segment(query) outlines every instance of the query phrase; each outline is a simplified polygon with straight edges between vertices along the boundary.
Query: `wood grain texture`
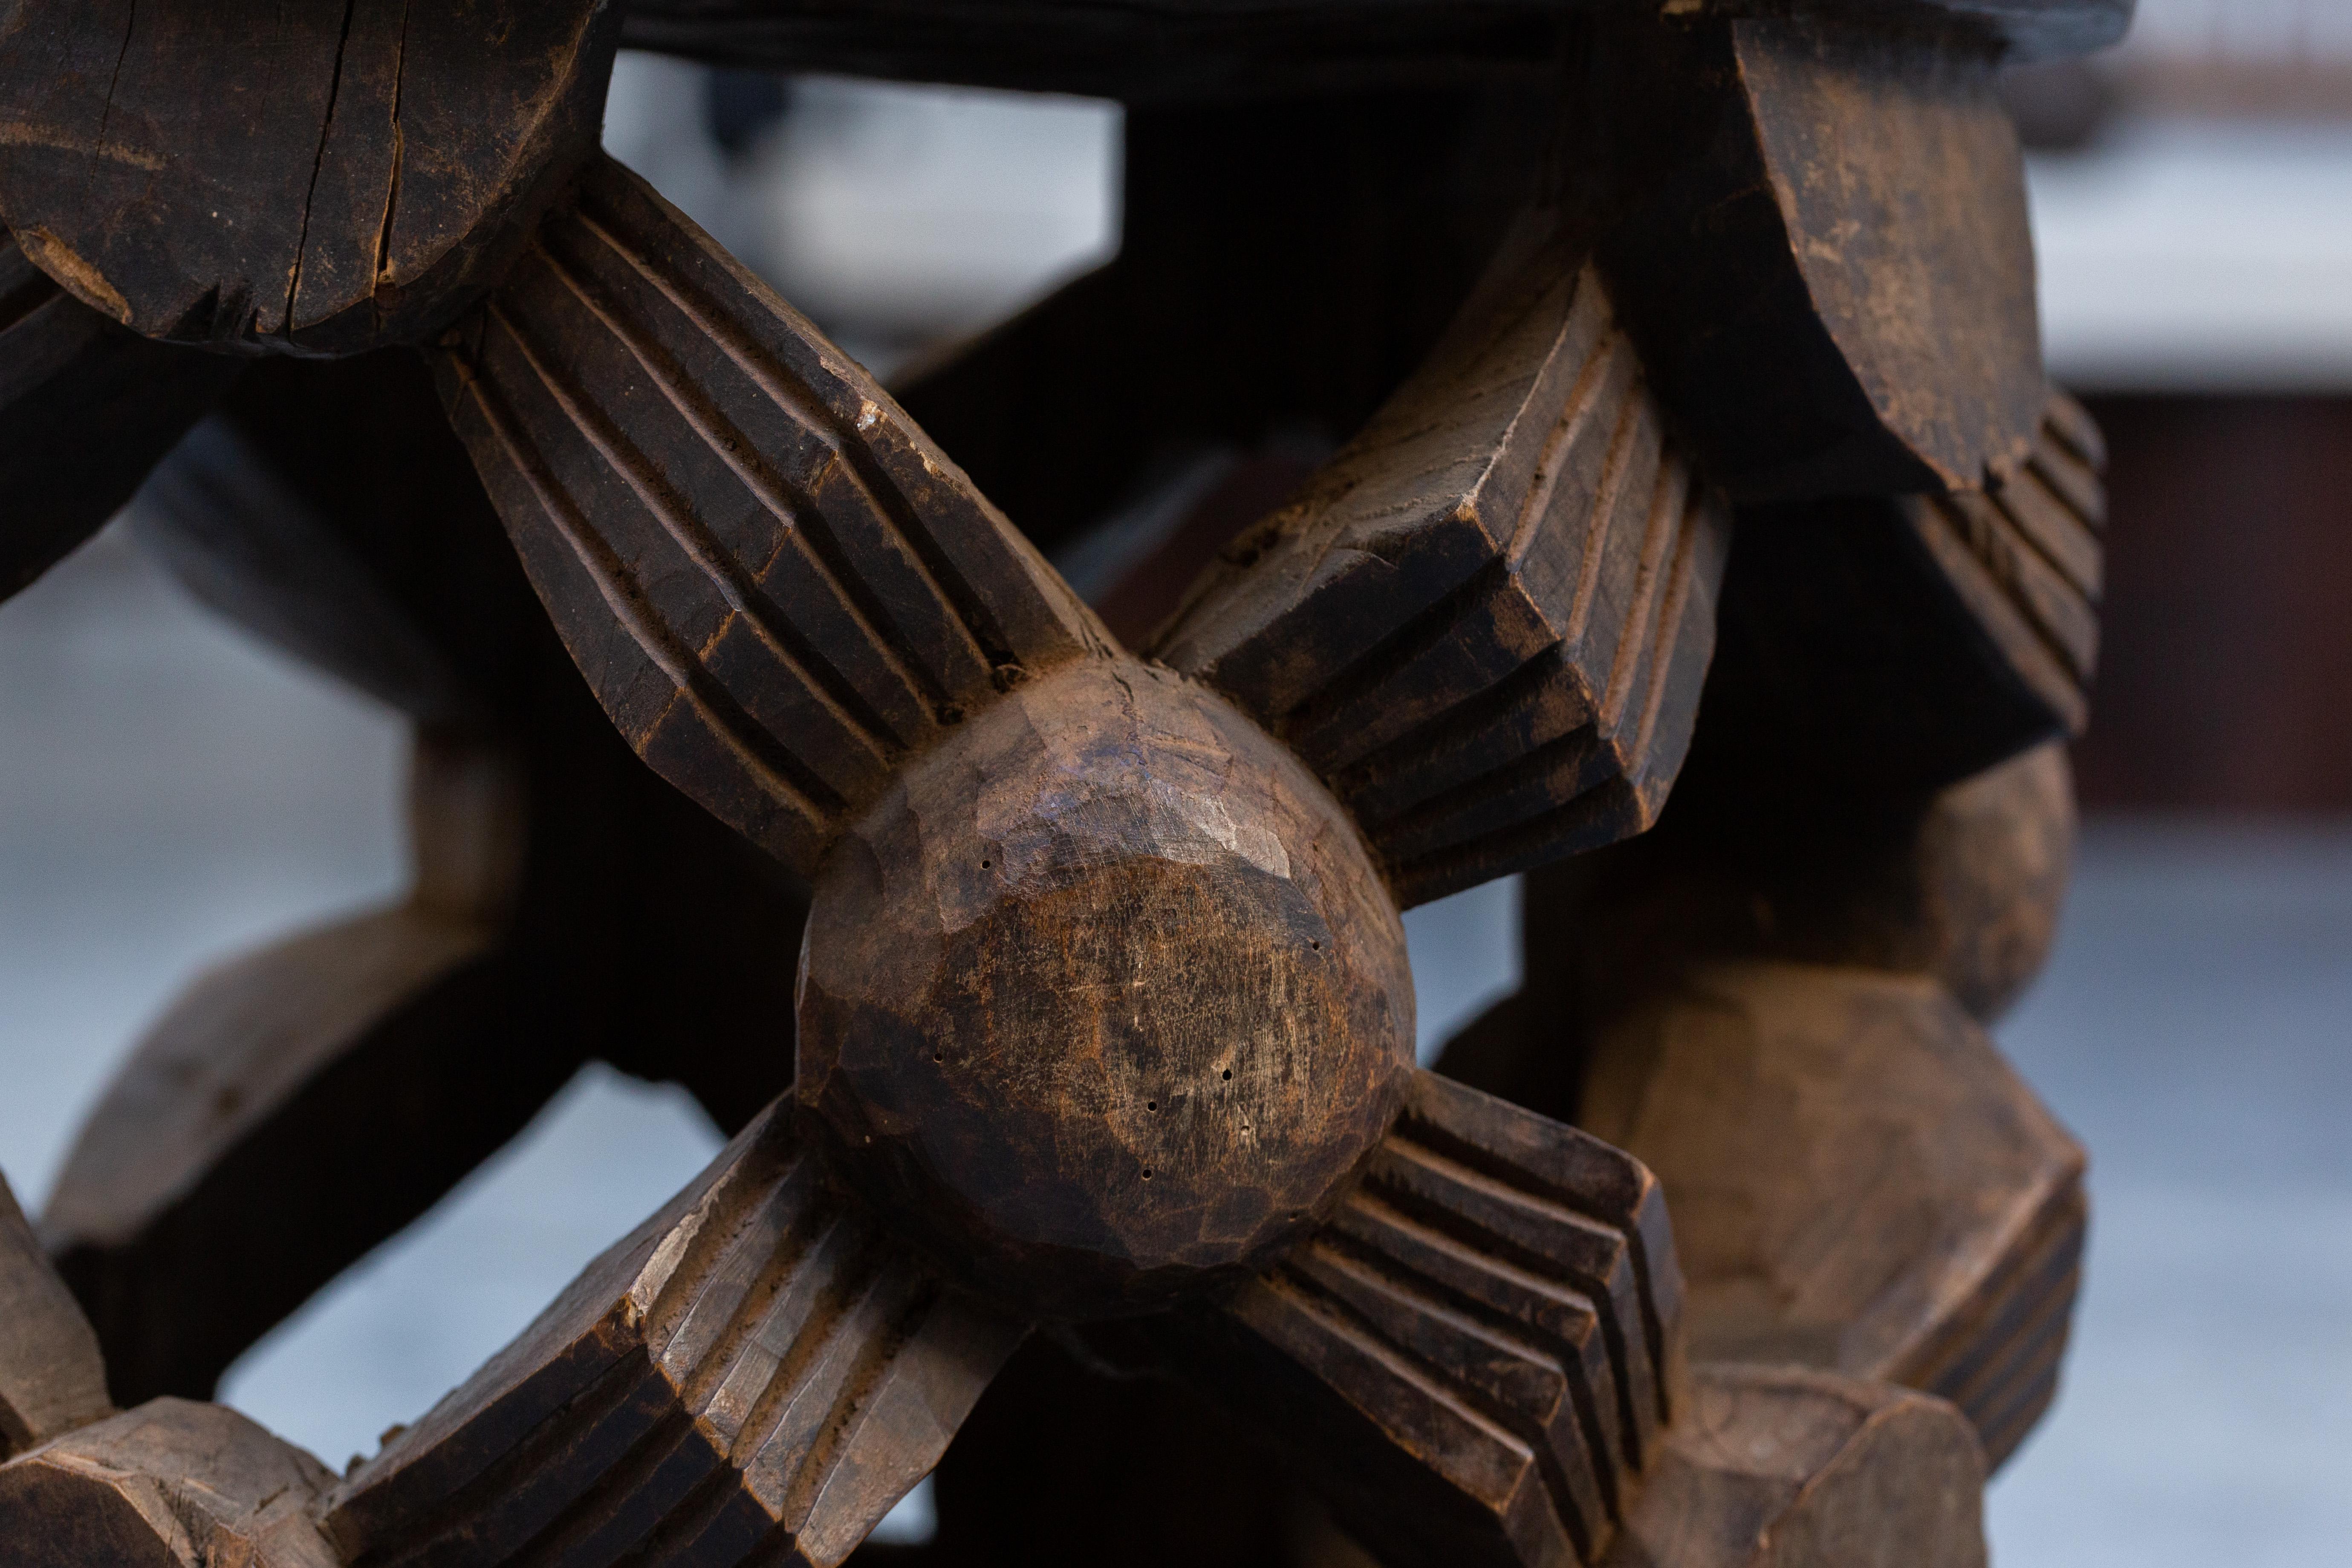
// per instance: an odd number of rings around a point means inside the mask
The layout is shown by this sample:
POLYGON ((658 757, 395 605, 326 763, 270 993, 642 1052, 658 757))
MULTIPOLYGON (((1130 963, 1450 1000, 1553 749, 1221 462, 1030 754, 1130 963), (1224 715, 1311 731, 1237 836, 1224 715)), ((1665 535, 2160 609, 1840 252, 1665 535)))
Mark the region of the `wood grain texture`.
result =
POLYGON ((1967 1424, 1944 1402, 1895 1387, 1801 1369, 1703 1365, 1695 1372, 1690 1416, 1669 1434, 1662 1460, 1608 1561, 1609 1568, 1981 1568, 1987 1560, 1980 1511, 1985 1464, 1967 1424))
POLYGON ((1670 447, 1630 342, 1617 330, 1605 291, 1565 232, 1534 230, 1472 303, 1434 358, 1292 503, 1236 541, 1155 645, 1157 657, 1222 689, 1320 771, 1361 820, 1407 906, 1640 831, 1653 823, 1686 749, 1712 644, 1714 592, 1727 542, 1727 518, 1670 447))
POLYGON ((1717 787, 1701 778, 1719 774, 1723 790, 1762 790, 1788 801, 1831 792, 1851 797, 1935 789, 1975 773, 2047 738, 2081 733, 2095 663, 2105 500, 2098 475, 2105 459, 2095 426, 2069 397, 2053 393, 2031 457, 2016 475, 1992 488, 1934 497, 1862 499, 1746 510, 1723 589, 1719 656, 1706 699, 1706 723, 1691 764, 1695 794, 1717 787))
POLYGON ((1634 1160, 1574 1131, 1426 1073, 1416 1076, 1401 1119, 1337 1214, 1306 1247, 1213 1309, 1192 1309, 1181 1331, 1163 1331, 1172 1363, 1235 1411, 1260 1421, 1326 1495, 1343 1527, 1392 1564, 1477 1562, 1519 1564, 1598 1562, 1685 1396, 1680 1344, 1681 1283, 1658 1184, 1634 1160))
POLYGON ((1992 86, 1996 56, 1948 36, 1858 37, 1806 18, 1694 19, 1682 15, 1604 28, 1588 58, 1582 146, 1612 216, 1599 255, 1658 390, 1712 477, 1740 500, 1962 489, 2011 474, 2024 458, 2044 398, 2031 241, 2016 132, 1992 86))
MULTIPOLYGON (((824 5, 813 0, 638 0, 629 10, 628 43, 733 65, 1088 93, 1140 100, 1387 81, 1430 80, 1515 66, 1539 70, 1557 47, 1564 21, 1612 9, 1609 0, 1505 0, 1485 5, 1322 3, 1116 4, 1108 0, 861 0, 856 5, 824 5)), ((1800 8, 1818 21, 1865 29, 1947 27, 2027 58, 2051 58, 2102 47, 2120 37, 2131 14, 2129 0, 1821 0, 1800 8)), ((1689 11, 1719 16, 1771 7, 1712 0, 1689 11)))
POLYGON ((593 148, 622 8, 604 0, 499 0, 457 7, 390 0, 301 0, 274 7, 260 37, 238 10, 195 0, 28 0, 0 25, 0 207, 37 263, 83 301, 138 332, 238 353, 350 353, 435 331, 503 270, 530 224, 593 148))
POLYGON ((10 1568, 341 1568, 310 1518, 310 1508, 333 1478, 318 1460, 224 1406, 163 1398, 81 1429, 0 1466, 0 1531, 10 1568))
POLYGON ((248 371, 214 425, 173 453, 136 509, 139 535, 205 597, 255 632, 419 717, 410 814, 415 868, 405 904, 293 941, 195 987, 150 1035, 88 1121, 44 1226, 106 1344, 111 1381, 128 1403, 163 1394, 208 1395, 222 1368, 318 1288, 426 1209, 524 1124, 583 1063, 601 1057, 638 1076, 685 1083, 724 1130, 739 1129, 790 1082, 792 966, 806 897, 793 878, 647 772, 613 731, 548 625, 417 358, 405 351, 339 362, 269 361, 248 371))
POLYGON ((1977 1426, 1996 1465, 2022 1434, 2018 1413, 2048 1403, 2076 1288, 2084 1228, 2083 1154, 1966 1016, 1934 982, 1853 968, 1727 963, 1706 967, 1602 1033, 1587 1086, 1580 1121, 1654 1169, 1674 1207, 1681 1258, 1689 1280, 1689 1332, 1696 1359, 1804 1363, 1918 1386, 1956 1401, 1977 1426))
POLYGON ((673 1203, 603 1256, 520 1337, 328 1495, 324 1528, 353 1567, 523 1562, 796 1563, 827 1568, 845 1560, 889 1507, 935 1465, 974 1401, 1024 1331, 938 1283, 913 1256, 828 1192, 822 1171, 792 1135, 788 1108, 756 1121, 673 1203))
POLYGON ((620 731, 655 770, 779 858, 806 873, 855 814, 879 795, 896 765, 1009 686, 1102 646, 1089 614, 872 380, 634 175, 603 159, 492 298, 439 353, 444 397, 560 631, 620 731))
POLYGON ((4 1176, 0 1178, 0 1460, 112 1414, 97 1340, 77 1304, 47 1259, 4 1176))
POLYGON ((829 1127, 845 1171, 895 1222, 971 1267, 982 1282, 1035 1313, 1080 1317, 1136 1310, 1266 1262, 1325 1212, 1347 1173, 1382 1134, 1411 1063, 1413 1000, 1401 924, 1353 825, 1303 766, 1220 699, 1161 668, 1087 660, 1019 687, 897 784, 836 848, 818 882, 800 979, 800 1097, 829 1127))
POLYGON ((237 368, 209 356, 150 342, 121 328, 60 289, 27 259, 13 236, 0 231, 0 491, 9 499, 0 520, 0 600, 22 589, 93 533, 135 490, 147 471, 227 386, 237 368))

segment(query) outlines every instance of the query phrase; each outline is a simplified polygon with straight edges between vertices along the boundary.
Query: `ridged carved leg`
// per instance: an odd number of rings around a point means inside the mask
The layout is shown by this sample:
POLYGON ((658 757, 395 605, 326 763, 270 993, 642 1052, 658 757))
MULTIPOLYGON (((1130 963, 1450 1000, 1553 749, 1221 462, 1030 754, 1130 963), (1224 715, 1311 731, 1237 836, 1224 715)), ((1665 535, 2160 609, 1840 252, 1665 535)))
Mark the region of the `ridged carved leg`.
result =
POLYGON ((1641 1165, 1602 1142, 1425 1072, 1412 1079, 1399 1120, 1326 1226, 1281 1265, 1166 1331, 1171 1360, 1194 1382, 1276 1436, 1318 1482, 1345 1528, 1391 1563, 1595 1563, 1615 1532, 1683 1398, 1680 1279, 1661 1192, 1641 1165))
POLYGON ((823 1166, 802 1151, 784 1107, 748 1128, 691 1187, 598 1260, 521 1337, 331 1493, 323 1524, 353 1568, 527 1563, 837 1563, 931 1467, 1025 1329, 942 1282, 913 1254, 828 1189, 823 1166))

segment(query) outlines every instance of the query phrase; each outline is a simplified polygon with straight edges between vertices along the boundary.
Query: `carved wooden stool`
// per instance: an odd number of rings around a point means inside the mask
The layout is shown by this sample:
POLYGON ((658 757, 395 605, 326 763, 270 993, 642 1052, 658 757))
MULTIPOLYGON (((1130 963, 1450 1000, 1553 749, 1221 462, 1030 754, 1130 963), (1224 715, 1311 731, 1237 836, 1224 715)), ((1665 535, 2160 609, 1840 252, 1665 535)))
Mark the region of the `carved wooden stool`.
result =
POLYGON ((0 1561, 341 1567, 845 1562, 897 1499, 940 1467, 938 1542, 868 1552, 931 1563, 1980 1563, 1979 1488, 2052 1398, 2082 1243, 2081 1156, 1980 1032, 2041 963, 2066 875, 2071 791, 2054 741, 2080 728, 2095 647, 2102 506, 2096 431, 2042 374, 2018 146, 1991 88, 1999 63, 2112 40, 2129 0, 1504 0, 1493 5, 981 0, 485 0, 469 5, 23 0, 0 25, 0 461, 10 482, 0 576, 21 587, 147 482, 141 529, 200 596, 415 719, 415 889, 403 908, 288 943, 201 981, 138 1048, 82 1132, 35 1233, 0 1204, 0 1561), (595 143, 604 87, 621 42, 740 64, 1097 92, 1129 103, 1119 257, 888 392, 595 143), (687 1083, 733 1142, 467 1382, 341 1478, 207 1398, 236 1354, 509 1139, 584 1060, 687 1083), (1402 909, 1526 870, 1528 984, 1419 1070, 1402 909), (1145 563, 1082 601, 1042 554, 1139 505, 1161 522, 1145 563), (1225 453, 1208 490, 1171 468, 1225 453))

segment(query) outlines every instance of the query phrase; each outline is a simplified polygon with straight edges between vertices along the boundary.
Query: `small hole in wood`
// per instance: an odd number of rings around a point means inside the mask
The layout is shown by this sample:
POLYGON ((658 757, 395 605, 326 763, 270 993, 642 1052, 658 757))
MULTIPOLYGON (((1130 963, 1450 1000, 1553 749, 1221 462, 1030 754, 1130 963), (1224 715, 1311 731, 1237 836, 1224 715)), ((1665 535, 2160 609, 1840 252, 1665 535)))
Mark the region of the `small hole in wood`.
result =
POLYGON ((1142 1180, 1148 1181, 1151 1179, 1154 1173, 1151 1167, 1144 1167, 1141 1172, 1142 1180))
POLYGON ((1147 1100, 1147 1110, 1156 1112, 1158 1107, 1156 1100, 1147 1100))
POLYGON ((935 1051, 933 1058, 935 1062, 944 1062, 944 1055, 943 1051, 935 1051))
POLYGON ((1310 948, 1319 951, 1320 943, 1319 939, 1310 939, 1310 948))
POLYGON ((1229 1081, 1234 1077, 1230 1068, 1222 1071, 1222 1079, 1229 1081))
POLYGON ((990 868, 992 862, 988 859, 983 858, 980 863, 981 868, 985 869, 990 868))

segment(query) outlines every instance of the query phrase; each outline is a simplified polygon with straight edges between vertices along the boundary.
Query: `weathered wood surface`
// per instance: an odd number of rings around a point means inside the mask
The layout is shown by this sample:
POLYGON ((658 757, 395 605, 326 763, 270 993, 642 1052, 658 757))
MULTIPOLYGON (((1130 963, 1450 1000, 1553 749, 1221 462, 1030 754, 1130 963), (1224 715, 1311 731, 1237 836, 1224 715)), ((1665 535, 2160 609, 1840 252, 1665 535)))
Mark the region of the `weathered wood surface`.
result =
POLYGON ((586 1564, 646 1560, 690 1563, 786 1561, 826 1568, 844 1561, 890 1506, 929 1470, 1024 1330, 940 1284, 911 1253, 830 1192, 818 1162, 798 1146, 786 1107, 754 1122, 678 1197, 596 1261, 524 1334, 327 1495, 323 1526, 348 1562, 379 1564, 495 1564, 518 1557, 586 1564))
POLYGON ((1969 1416, 1997 1465, 2053 1398, 2076 1288, 2084 1231, 2083 1153, 1936 982, 1851 967, 1728 963, 1705 968, 1601 1032, 1584 1094, 1580 1124, 1642 1158, 1665 1187, 1689 1288, 1687 1323, 1696 1359, 1804 1363, 1920 1387, 1952 1400, 1969 1416))
POLYGON ((791 1080, 791 975, 806 893, 781 868, 645 771, 607 723, 547 626, 419 364, 407 355, 331 363, 276 361, 249 371, 215 427, 175 452, 138 508, 139 534, 208 599, 263 636, 420 718, 410 816, 415 869, 404 905, 289 942, 195 987, 150 1035, 85 1127, 43 1226, 106 1343, 112 1384, 126 1400, 209 1394, 221 1369, 315 1289, 425 1209, 524 1125, 582 1063, 600 1056, 641 1077, 682 1080, 725 1130, 740 1128, 791 1080))
POLYGON ((1296 760, 1217 697, 1159 667, 1087 660, 1024 684, 965 725, 934 760, 917 763, 840 844, 817 883, 799 992, 800 1096, 831 1131, 847 1173, 899 1225, 973 1267, 988 1288, 1050 1316, 1132 1311, 1266 1262, 1318 1219, 1391 1117, 1412 1056, 1412 993, 1401 922, 1360 839, 1331 798, 1296 760))
POLYGON ((1723 589, 1718 658, 1706 700, 1707 722, 1691 775, 1719 774, 1722 789, 1799 800, 1830 792, 1851 798, 1936 788, 1979 772, 2041 741, 2082 731, 2096 656, 2105 506, 2104 452, 2095 426, 2071 398, 2053 393, 2029 460, 2001 484, 1942 496, 1862 499, 1746 510, 1723 589))
MULTIPOLYGON (((1541 69, 1559 46, 1564 23, 1584 16, 1635 9, 1630 0, 1507 0, 1474 6, 1332 0, 1297 5, 1252 0, 1197 5, 1171 0, 1123 5, 1106 0, 864 0, 849 5, 803 0, 635 0, 625 37, 629 44, 735 65, 1090 93, 1139 100, 1381 80, 1433 80, 1500 67, 1541 69)), ((1828 26, 1947 27, 2026 58, 2050 58, 2100 48, 2120 37, 2132 12, 2127 0, 1822 0, 1800 8, 1828 26)), ((1710 0, 1687 11, 1714 16, 1771 9, 1745 0, 1710 0)))
POLYGON ((1359 816, 1407 905, 1639 832, 1654 822, 1687 746, 1712 645, 1714 594, 1728 540, 1727 515, 1673 448, 1599 277, 1583 266, 1573 231, 1537 214, 1430 362, 1293 502, 1237 539, 1155 645, 1155 656, 1226 692, 1317 768, 1359 816))
POLYGON ((1621 848, 1531 878, 1527 889, 1527 972, 1537 1011, 1565 1034, 1599 1026, 1696 963, 1734 957, 1850 964, 1935 977, 1981 1023, 1994 1021, 2039 973, 2053 942, 2072 862, 2076 818, 2064 747, 2053 742, 1930 796, 1858 803, 1838 800, 1816 814, 1733 808, 1729 792, 1681 799, 1657 831, 1621 848))
POLYGON ((16 593, 89 537, 131 496, 151 468, 237 374, 234 363, 144 341, 67 294, 26 259, 13 235, 0 233, 0 493, 7 498, 0 520, 0 600, 16 593))
POLYGON ((892 386, 909 414, 1031 539, 1050 552, 1149 495, 1155 483, 1204 455, 1229 450, 1242 459, 1334 446, 1354 434, 1426 358, 1483 273, 1528 192, 1557 115, 1549 79, 1410 91, 1299 94, 1211 105, 1137 105, 1123 115, 1119 253, 979 339, 902 372, 892 386))
POLYGON ((1011 685, 1100 648, 1103 634, 1081 604, 870 378, 634 175, 604 159, 534 240, 515 271, 439 356, 445 399, 556 624, 615 724, 650 765, 745 836, 805 873, 856 813, 880 796, 895 766, 1011 685))
POLYGON ((375 0, 299 0, 273 7, 264 35, 242 9, 193 0, 26 0, 0 26, 0 210, 42 269, 94 309, 141 333, 236 352, 345 353, 435 331, 505 268, 531 221, 593 148, 623 7, 607 0, 498 0, 458 7, 375 0))
POLYGON ((1609 1568, 1982 1568, 1987 1560, 1980 1511, 1985 1462, 1967 1425, 1948 1404, 1901 1388, 1798 1369, 1714 1366, 1696 1370, 1690 1416, 1669 1435, 1662 1460, 1609 1561, 1609 1568))
POLYGON ((1664 1201, 1648 1171, 1616 1150, 1531 1113, 1425 1073, 1415 1076, 1400 1123, 1367 1163, 1362 1181, 1309 1245, 1213 1308, 1189 1308, 1180 1329, 1162 1331, 1167 1358, 1235 1412, 1259 1422, 1325 1495, 1342 1525, 1394 1565, 1472 1562, 1518 1564, 1598 1562, 1685 1395, 1681 1344, 1682 1289, 1664 1201))
POLYGON ((49 1264, 4 1177, 0 1177, 0 1461, 112 1414, 96 1337, 74 1300, 49 1264))
POLYGON ((2044 399, 2032 247, 2016 132, 1993 87, 1994 57, 1946 36, 1856 37, 1810 19, 1696 20, 1681 15, 1604 30, 1574 91, 1591 120, 1577 137, 1609 215, 1600 258, 1663 402, 1686 431, 1710 476, 1740 500, 1960 489, 2008 476, 2022 462, 2044 399))
POLYGON ((400 905, 312 931, 223 966, 195 982, 137 1046, 82 1127, 43 1215, 43 1235, 108 1347, 110 1378, 125 1404, 165 1394, 205 1397, 228 1364, 368 1247, 400 1229, 524 1126, 572 1072, 574 1058, 531 1046, 518 965, 499 952, 520 872, 521 782, 512 758, 491 749, 425 743, 415 772, 411 820, 416 862, 413 894, 400 905))
POLYGON ((318 1530, 310 1510, 333 1478, 321 1463, 226 1407, 165 1398, 82 1428, 0 1467, 0 1523, 5 1526, 5 1551, 9 1568, 342 1568, 340 1560, 318 1530))
MULTIPOLYGON (((1985 1465, 1966 1423, 1944 1402, 1903 1389, 1803 1369, 1715 1364, 1694 1369, 1690 1416, 1668 1433, 1655 1475, 1635 1500, 1626 1526, 1604 1561, 1608 1568, 1982 1568, 1987 1560, 1980 1500, 1985 1465)), ((1302 1533, 1296 1568, 1370 1568, 1383 1559, 1332 1529, 1310 1527, 1302 1533)))

